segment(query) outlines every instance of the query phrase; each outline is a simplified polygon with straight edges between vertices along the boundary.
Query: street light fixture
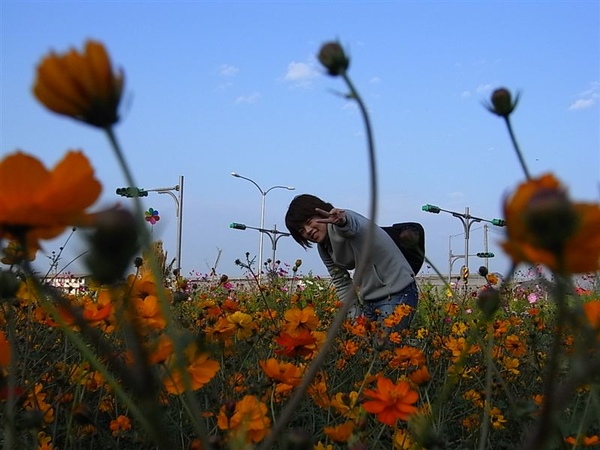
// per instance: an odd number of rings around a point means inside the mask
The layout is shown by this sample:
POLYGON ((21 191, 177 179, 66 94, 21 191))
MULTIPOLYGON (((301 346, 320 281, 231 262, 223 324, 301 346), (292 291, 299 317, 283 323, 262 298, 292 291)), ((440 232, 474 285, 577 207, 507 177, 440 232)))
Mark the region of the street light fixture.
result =
MULTIPOLYGON (((266 234, 270 238, 272 245, 273 256, 272 263, 274 264, 276 260, 276 253, 277 243, 280 238, 290 236, 290 233, 280 231, 276 229, 276 224, 272 230, 268 230, 261 227, 254 227, 245 225, 245 224, 235 222, 230 224, 230 228, 235 229, 241 230, 252 229, 259 231, 261 235, 266 234)), ((262 268, 262 266, 259 270, 259 275, 262 268)))
MULTIPOLYGON (((464 266, 468 272, 469 242, 470 229, 473 223, 480 222, 487 222, 500 227, 505 226, 506 223, 504 219, 494 219, 490 220, 470 215, 469 207, 466 207, 464 213, 460 213, 444 209, 435 205, 427 204, 421 207, 423 211, 438 214, 441 212, 446 212, 459 219, 463 225, 465 237, 465 247, 464 258, 465 262, 464 266)), ((465 283, 466 285, 466 278, 465 283)))
MULTIPOLYGON (((247 177, 241 175, 235 172, 231 172, 231 175, 234 177, 243 179, 253 184, 259 191, 261 195, 261 210, 260 229, 264 230, 265 210, 265 199, 267 194, 272 190, 276 189, 280 189, 295 190, 295 187, 286 186, 280 185, 273 186, 266 190, 263 190, 258 183, 251 179, 247 177)), ((262 269, 263 251, 263 235, 266 234, 262 231, 259 238, 259 276, 262 269)))
POLYGON ((148 196, 148 192, 156 192, 160 194, 168 194, 175 201, 176 207, 177 226, 176 245, 176 268, 180 273, 181 267, 182 235, 183 198, 183 191, 184 179, 183 175, 179 175, 179 184, 175 186, 162 188, 144 189, 136 187, 116 188, 116 194, 125 197, 143 197, 148 196), (177 197, 173 192, 178 192, 177 197))

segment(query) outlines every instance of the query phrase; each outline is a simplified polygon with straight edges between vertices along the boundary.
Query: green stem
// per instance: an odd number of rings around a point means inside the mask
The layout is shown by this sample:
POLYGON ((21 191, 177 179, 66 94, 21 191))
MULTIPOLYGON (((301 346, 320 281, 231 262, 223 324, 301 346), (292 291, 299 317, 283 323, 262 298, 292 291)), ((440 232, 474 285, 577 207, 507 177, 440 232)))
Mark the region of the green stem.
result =
POLYGON ((493 324, 490 319, 488 326, 488 340, 486 350, 486 356, 487 366, 486 377, 485 392, 486 396, 484 404, 484 413, 483 415, 480 433, 479 450, 484 450, 486 447, 486 442, 489 431, 489 421, 491 406, 492 376, 492 369, 493 363, 492 358, 492 354, 494 338, 494 333, 493 324))
MULTIPOLYGON (((200 411, 192 393, 190 376, 185 365, 185 347, 177 336, 174 319, 164 289, 163 274, 159 267, 157 257, 151 249, 151 237, 143 220, 143 210, 141 201, 139 197, 134 197, 134 212, 137 221, 143 250, 148 250, 150 267, 155 278, 155 282, 161 287, 158 291, 158 296, 163 316, 166 322, 166 334, 173 341, 178 369, 182 372, 185 389, 185 396, 188 402, 188 406, 191 411, 190 418, 195 431, 205 447, 208 444, 206 440, 207 432, 200 420, 200 411)), ((133 177, 112 127, 108 126, 105 130, 129 186, 136 186, 133 177)), ((159 430, 161 423, 157 408, 159 403, 155 402, 154 408, 156 413, 155 430, 159 430)))
POLYGON ((517 156, 524 172, 527 180, 531 180, 531 177, 527 167, 522 153, 518 144, 514 133, 512 127, 509 116, 504 116, 505 120, 513 146, 517 154, 517 156))
MULTIPOLYGON (((356 299, 343 304, 335 317, 322 347, 308 368, 300 384, 296 389, 281 414, 279 420, 259 448, 264 450, 273 448, 277 437, 284 429, 295 413, 297 405, 305 395, 309 386, 325 359, 336 338, 338 332, 341 328, 356 299)), ((358 286, 370 255, 372 238, 374 231, 377 206, 377 183, 374 142, 369 117, 362 100, 345 71, 342 76, 350 91, 349 97, 356 100, 361 111, 366 130, 371 179, 371 208, 370 213, 371 225, 368 229, 365 244, 366 252, 357 263, 353 281, 355 288, 358 286)))

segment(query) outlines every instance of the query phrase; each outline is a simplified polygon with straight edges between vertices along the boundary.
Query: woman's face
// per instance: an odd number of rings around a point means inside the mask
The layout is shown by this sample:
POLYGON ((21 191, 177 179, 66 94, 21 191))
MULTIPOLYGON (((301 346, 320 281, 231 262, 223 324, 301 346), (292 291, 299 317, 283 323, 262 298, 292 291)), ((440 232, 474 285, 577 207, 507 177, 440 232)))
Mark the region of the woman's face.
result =
POLYGON ((313 243, 317 243, 318 244, 324 242, 328 235, 327 228, 327 223, 318 222, 322 218, 318 216, 314 216, 305 222, 304 226, 299 230, 301 236, 305 239, 313 243))

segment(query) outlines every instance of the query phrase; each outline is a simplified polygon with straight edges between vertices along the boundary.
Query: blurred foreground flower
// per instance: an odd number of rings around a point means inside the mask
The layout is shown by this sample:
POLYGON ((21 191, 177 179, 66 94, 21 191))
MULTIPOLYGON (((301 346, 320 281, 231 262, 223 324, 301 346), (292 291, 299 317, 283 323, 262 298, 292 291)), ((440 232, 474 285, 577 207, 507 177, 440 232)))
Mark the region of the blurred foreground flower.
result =
POLYGON ((229 430, 233 437, 240 437, 246 442, 251 442, 256 443, 261 441, 268 433, 271 423, 267 413, 268 410, 266 404, 253 395, 247 395, 235 404, 233 411, 226 406, 222 406, 218 416, 218 427, 222 430, 229 430))
POLYGON ((68 225, 90 225, 90 216, 83 211, 95 202, 101 191, 101 184, 94 176, 94 171, 88 160, 81 151, 69 151, 51 172, 35 157, 19 152, 7 156, 0 161, 0 238, 15 239, 15 240, 26 239, 29 252, 33 248, 38 248, 38 239, 51 239, 62 233, 68 225))
POLYGON ((502 246, 515 263, 543 264, 555 271, 574 273, 594 272, 600 268, 600 205, 589 203, 574 203, 569 200, 565 190, 551 173, 532 179, 521 184, 511 198, 506 201, 504 207, 507 229, 507 240, 502 246))
POLYGON ((90 40, 86 44, 84 53, 80 53, 73 49, 62 55, 52 52, 42 60, 37 69, 37 77, 33 90, 34 94, 41 103, 52 111, 101 128, 106 128, 118 122, 118 107, 120 102, 124 80, 123 72, 114 73, 109 57, 102 43, 90 40))

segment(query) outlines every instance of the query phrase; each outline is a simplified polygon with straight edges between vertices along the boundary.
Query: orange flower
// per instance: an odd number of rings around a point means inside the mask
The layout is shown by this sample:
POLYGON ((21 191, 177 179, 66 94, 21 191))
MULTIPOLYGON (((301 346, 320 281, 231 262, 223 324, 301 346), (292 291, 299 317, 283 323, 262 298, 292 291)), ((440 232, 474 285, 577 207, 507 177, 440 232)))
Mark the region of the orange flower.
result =
POLYGON ((418 385, 421 385, 430 381, 431 377, 428 369, 426 365, 421 367, 409 374, 409 379, 414 383, 418 385))
POLYGON ((110 430, 112 431, 112 436, 116 436, 127 430, 131 429, 131 422, 129 418, 123 415, 119 415, 116 419, 111 421, 109 425, 110 430))
POLYGON ((535 264, 543 264, 556 271, 575 273, 595 272, 600 266, 600 205, 589 203, 574 203, 569 200, 565 190, 552 174, 545 174, 539 178, 533 179, 521 184, 513 196, 505 202, 504 208, 507 230, 507 241, 503 243, 503 247, 515 263, 525 262, 535 264))
POLYGON ((222 406, 220 410, 217 423, 220 430, 229 430, 235 435, 241 436, 246 442, 250 441, 254 443, 260 442, 267 435, 270 424, 270 420, 267 416, 267 406, 256 397, 252 395, 247 395, 235 404, 232 416, 226 406, 222 406))
POLYGON ((329 427, 325 427, 323 431, 330 439, 336 442, 347 442, 351 436, 355 426, 353 419, 342 424, 335 426, 329 427))
POLYGON ((408 346, 403 346, 394 350, 394 356, 390 362, 390 366, 396 368, 407 368, 411 366, 417 367, 421 366, 426 363, 426 359, 424 353, 419 349, 414 347, 408 346))
POLYGON ((56 113, 68 116, 97 127, 106 128, 118 121, 117 109, 120 102, 124 80, 124 72, 114 73, 109 57, 103 45, 98 42, 90 40, 86 42, 84 53, 79 53, 74 48, 62 56, 52 52, 42 60, 37 69, 37 77, 33 90, 34 94, 41 103, 49 109, 56 113))
POLYGON ((295 365, 291 363, 281 362, 274 358, 269 358, 268 360, 259 362, 260 366, 268 377, 279 382, 292 386, 299 386, 303 372, 303 368, 295 365))
POLYGON ((307 329, 300 328, 298 332, 293 335, 283 332, 274 339, 282 348, 274 351, 276 354, 283 355, 290 357, 301 356, 311 356, 314 352, 314 345, 317 341, 316 337, 307 329))
POLYGON ((571 436, 564 438, 565 442, 571 445, 577 445, 585 447, 591 447, 596 446, 600 444, 600 437, 597 435, 590 436, 579 436, 576 438, 571 436))
POLYGON ((84 210, 95 202, 101 191, 101 185, 94 176, 93 169, 81 151, 71 151, 50 171, 36 158, 19 151, 0 160, 0 238, 15 239, 27 238, 28 251, 38 248, 38 239, 51 239, 62 233, 68 225, 90 225, 90 220, 84 210))
MULTIPOLYGON (((185 354, 187 363, 185 369, 188 375, 190 384, 190 389, 194 391, 199 389, 209 382, 213 378, 220 368, 219 362, 210 359, 207 353, 198 351, 195 342, 186 349, 185 354)), ((179 395, 185 391, 185 380, 184 375, 177 361, 172 361, 169 372, 164 380, 164 384, 165 388, 169 394, 179 395)))
POLYGON ((504 347, 509 351, 516 357, 520 357, 524 356, 527 350, 526 345, 521 341, 517 335, 513 334, 507 336, 504 343, 504 347))
POLYGON ((288 323, 285 328, 290 333, 298 329, 302 329, 315 330, 318 326, 320 321, 316 315, 313 307, 310 306, 303 309, 294 308, 286 311, 284 317, 288 323))
POLYGON ((591 326, 596 329, 600 329, 600 300, 595 300, 584 303, 583 306, 584 312, 587 319, 591 326))
POLYGON ((379 421, 390 426, 395 426, 397 420, 406 420, 418 409, 414 404, 418 399, 418 393, 410 389, 410 384, 402 380, 395 384, 389 379, 381 376, 377 381, 377 388, 373 390, 365 390, 364 395, 371 399, 364 402, 363 407, 367 412, 376 414, 379 421))

